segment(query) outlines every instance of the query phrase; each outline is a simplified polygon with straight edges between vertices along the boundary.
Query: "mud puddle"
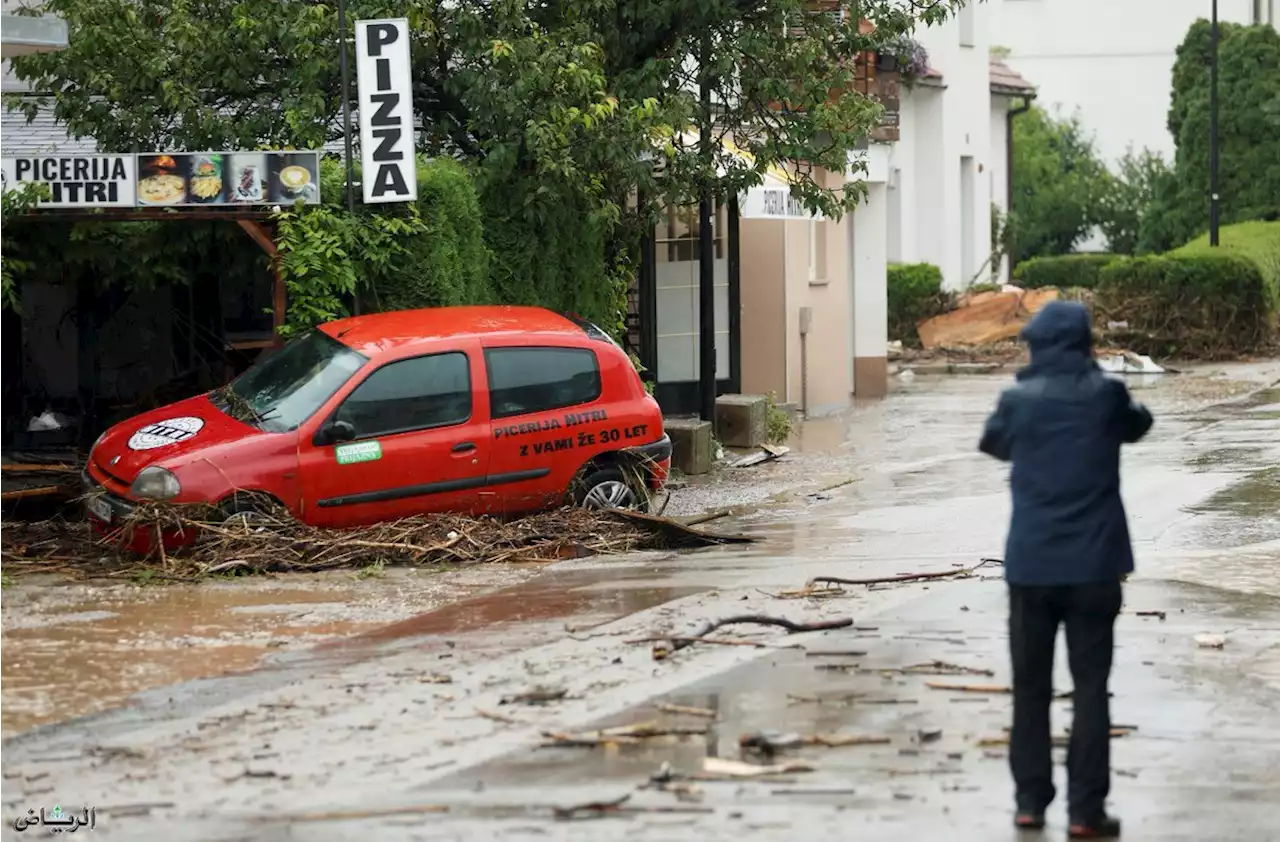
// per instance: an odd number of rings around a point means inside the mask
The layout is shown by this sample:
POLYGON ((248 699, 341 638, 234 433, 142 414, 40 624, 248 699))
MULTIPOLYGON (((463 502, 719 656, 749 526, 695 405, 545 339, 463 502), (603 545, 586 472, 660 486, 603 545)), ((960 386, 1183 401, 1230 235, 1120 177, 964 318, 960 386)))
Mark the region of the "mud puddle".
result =
POLYGON ((254 668, 268 653, 309 647, 326 640, 361 633, 491 589, 525 580, 539 570, 495 565, 438 575, 430 571, 393 570, 377 578, 357 578, 350 574, 285 576, 249 581, 144 587, 79 585, 64 586, 30 583, 5 589, 3 608, 3 704, 0 725, 5 738, 34 726, 115 707, 137 692, 190 679, 221 675, 254 668))

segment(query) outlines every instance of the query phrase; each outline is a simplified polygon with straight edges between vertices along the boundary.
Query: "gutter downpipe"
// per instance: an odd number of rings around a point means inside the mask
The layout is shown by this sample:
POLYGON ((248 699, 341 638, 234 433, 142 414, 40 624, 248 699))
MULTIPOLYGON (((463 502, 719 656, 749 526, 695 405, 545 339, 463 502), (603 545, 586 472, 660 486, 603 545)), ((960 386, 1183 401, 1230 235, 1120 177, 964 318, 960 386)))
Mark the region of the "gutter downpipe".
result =
MULTIPOLYGON (((1036 96, 1035 91, 1024 96, 1022 104, 1006 112, 1006 216, 1013 213, 1014 179, 1013 169, 1014 143, 1013 123, 1014 118, 1029 111, 1036 96)), ((1015 250, 1011 248, 1008 257, 1010 280, 1016 263, 1015 250)), ((1015 244, 1011 241, 1010 245, 1015 244)))

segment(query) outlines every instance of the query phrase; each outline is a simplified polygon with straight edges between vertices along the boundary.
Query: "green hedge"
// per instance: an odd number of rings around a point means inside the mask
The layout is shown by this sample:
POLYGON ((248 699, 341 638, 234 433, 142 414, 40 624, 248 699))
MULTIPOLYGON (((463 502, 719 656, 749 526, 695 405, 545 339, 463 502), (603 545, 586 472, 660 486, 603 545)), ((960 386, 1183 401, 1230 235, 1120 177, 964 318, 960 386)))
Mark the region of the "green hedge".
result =
POLYGON ((1095 305, 1101 321, 1124 321, 1128 327, 1115 337, 1132 350, 1154 356, 1170 356, 1208 359, 1229 357, 1256 351, 1268 344, 1271 334, 1271 294, 1259 263, 1234 252, 1199 253, 1194 249, 1187 253, 1116 260, 1103 269, 1095 305))
POLYGON ((1014 281, 1024 288, 1056 287, 1062 289, 1081 287, 1095 289, 1099 285, 1101 269, 1118 259, 1118 255, 1102 253, 1082 253, 1045 257, 1035 257, 1016 264, 1013 274, 1014 281))
POLYGON ((890 264, 887 269, 888 319, 888 339, 902 341, 905 346, 918 347, 920 342, 916 327, 918 323, 948 310, 951 304, 951 297, 942 291, 942 275, 939 267, 926 263, 909 264, 890 264))
POLYGON ((1173 256, 1192 256, 1216 253, 1235 254, 1249 259, 1258 264, 1267 287, 1268 297, 1273 314, 1280 312, 1280 221, 1251 221, 1221 227, 1219 233, 1219 246, 1216 250, 1209 246, 1207 233, 1169 253, 1173 256))
POLYGON ((394 310, 457 305, 491 303, 495 297, 489 285, 490 255, 484 236, 484 224, 479 195, 471 175, 458 161, 438 157, 419 165, 417 206, 426 229, 420 235, 404 238, 401 250, 391 255, 372 280, 378 310, 394 310))

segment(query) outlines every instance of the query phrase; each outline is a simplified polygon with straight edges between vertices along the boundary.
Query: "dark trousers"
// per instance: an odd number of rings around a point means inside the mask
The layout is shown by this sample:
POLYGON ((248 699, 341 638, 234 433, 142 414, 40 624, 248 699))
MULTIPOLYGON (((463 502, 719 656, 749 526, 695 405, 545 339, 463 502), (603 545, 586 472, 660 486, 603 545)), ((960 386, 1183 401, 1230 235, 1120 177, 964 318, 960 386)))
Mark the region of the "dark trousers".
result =
POLYGON ((1070 669, 1073 681, 1073 718, 1067 754, 1069 815, 1073 820, 1090 821, 1102 816, 1110 785, 1110 722, 1108 682, 1112 663, 1114 622, 1122 605, 1122 589, 1119 580, 1097 584, 1046 586, 1009 585, 1010 605, 1009 627, 1013 673, 1014 713, 1009 756, 1019 810, 1044 811, 1056 795, 1052 774, 1050 710, 1053 699, 1053 665, 1058 625, 1065 625, 1070 669))

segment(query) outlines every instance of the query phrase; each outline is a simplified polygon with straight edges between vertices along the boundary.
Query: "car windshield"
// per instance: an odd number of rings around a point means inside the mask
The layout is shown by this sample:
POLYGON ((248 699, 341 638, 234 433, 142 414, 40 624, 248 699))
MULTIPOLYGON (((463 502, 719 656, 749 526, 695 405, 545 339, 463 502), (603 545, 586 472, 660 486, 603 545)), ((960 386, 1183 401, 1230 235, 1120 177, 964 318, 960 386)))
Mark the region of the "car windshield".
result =
POLYGON ((240 421, 257 426, 268 432, 293 431, 320 408, 367 360, 364 356, 318 330, 312 330, 291 342, 274 355, 248 369, 232 382, 212 393, 211 398, 221 411, 240 421))

